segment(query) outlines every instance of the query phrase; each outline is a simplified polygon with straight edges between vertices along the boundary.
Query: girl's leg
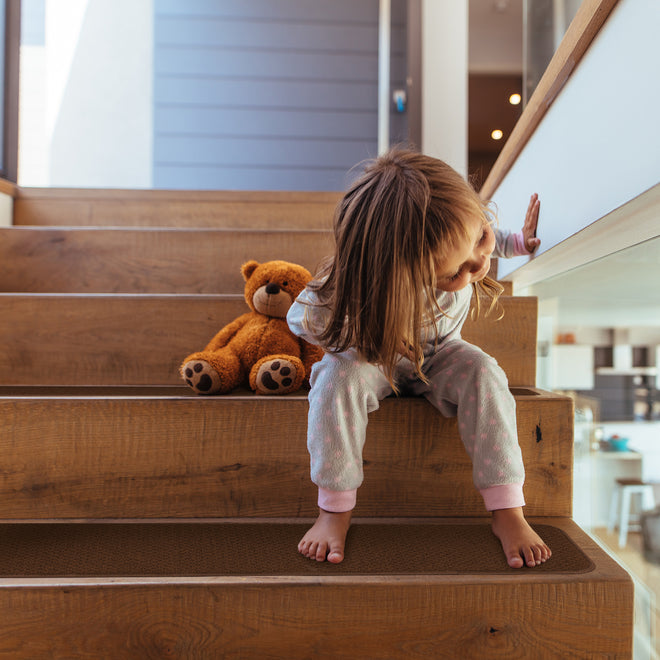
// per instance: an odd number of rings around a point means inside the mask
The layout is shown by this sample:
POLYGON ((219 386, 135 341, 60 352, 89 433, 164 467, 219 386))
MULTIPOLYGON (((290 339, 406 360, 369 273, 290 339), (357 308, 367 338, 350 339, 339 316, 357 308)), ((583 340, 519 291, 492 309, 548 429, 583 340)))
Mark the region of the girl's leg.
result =
POLYGON ((453 340, 441 345, 436 353, 427 360, 424 370, 430 381, 430 386, 419 385, 430 402, 446 416, 457 416, 460 435, 465 447, 473 462, 473 479, 483 498, 487 510, 493 512, 493 530, 502 543, 509 565, 519 567, 525 563, 530 566, 544 562, 550 555, 550 551, 527 523, 522 515, 524 471, 521 452, 517 440, 515 401, 509 390, 506 376, 495 360, 477 347, 461 340, 453 340))
POLYGON ((381 371, 376 367, 358 359, 353 351, 337 354, 327 354, 313 367, 310 382, 308 429, 308 443, 312 480, 319 488, 319 518, 299 543, 299 553, 319 561, 328 560, 336 564, 343 559, 345 540, 350 523, 351 512, 355 505, 357 489, 363 480, 362 457, 368 414, 378 408, 380 400, 391 393, 391 387, 381 371))

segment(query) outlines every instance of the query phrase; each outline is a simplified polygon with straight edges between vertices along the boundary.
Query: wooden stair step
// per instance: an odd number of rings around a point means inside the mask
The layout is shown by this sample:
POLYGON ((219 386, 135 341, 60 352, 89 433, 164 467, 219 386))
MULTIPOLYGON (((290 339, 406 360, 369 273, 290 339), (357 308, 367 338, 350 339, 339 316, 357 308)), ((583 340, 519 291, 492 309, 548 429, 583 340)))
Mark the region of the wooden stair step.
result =
POLYGON ((554 555, 545 565, 532 569, 509 569, 486 520, 356 520, 348 536, 346 560, 337 566, 301 558, 294 549, 303 527, 298 521, 227 521, 83 524, 25 524, 0 526, 0 606, 0 653, 16 658, 53 657, 102 657, 133 658, 164 657, 379 658, 450 657, 631 657, 633 584, 629 576, 569 519, 541 518, 530 521, 554 547, 554 555))
POLYGON ((335 207, 343 194, 339 192, 217 191, 82 189, 19 188, 14 203, 14 225, 87 226, 124 226, 236 228, 270 228, 331 229, 335 207))
MULTIPOLYGON (((248 310, 242 295, 94 294, 6 294, 0 294, 0 335, 3 339, 0 351, 0 385, 174 385, 180 382, 178 371, 181 361, 192 352, 202 350, 219 329, 248 310)), ((495 357, 507 374, 511 386, 533 386, 535 382, 536 328, 537 303, 535 298, 503 297, 504 318, 499 322, 492 317, 466 322, 462 336, 495 357)))
MULTIPOLYGON (((304 394, 270 398, 249 393, 215 397, 196 397, 185 387, 135 397, 133 388, 105 388, 98 393, 92 388, 19 388, 0 389, 0 449, 4 460, 0 485, 0 519, 76 518, 313 516, 316 512, 316 489, 309 479, 309 459, 306 449, 308 401, 304 394)), ((356 516, 430 516, 483 516, 485 511, 481 497, 473 486, 471 460, 460 442, 456 420, 442 417, 424 398, 389 398, 370 416, 364 458, 365 481, 360 491, 356 516)), ((536 389, 514 389, 519 440, 526 468, 525 496, 528 516, 570 516, 572 503, 572 400, 536 389)))
POLYGON ((0 260, 3 264, 0 290, 7 292, 118 293, 242 293, 245 283, 240 271, 240 266, 251 258, 261 262, 278 259, 298 263, 314 273, 323 258, 332 253, 333 241, 331 231, 316 230, 242 229, 238 230, 216 229, 68 228, 13 227, 0 229, 0 260))
MULTIPOLYGON (((298 263, 314 274, 324 258, 332 253, 334 245, 331 231, 318 229, 213 229, 73 227, 0 227, 0 259, 4 265, 0 287, 1 292, 64 293, 241 293, 245 284, 240 272, 240 266, 251 258, 261 262, 277 259, 298 263)), ((502 282, 505 295, 512 295, 512 283, 502 282)), ((489 274, 496 279, 496 258, 489 274)))

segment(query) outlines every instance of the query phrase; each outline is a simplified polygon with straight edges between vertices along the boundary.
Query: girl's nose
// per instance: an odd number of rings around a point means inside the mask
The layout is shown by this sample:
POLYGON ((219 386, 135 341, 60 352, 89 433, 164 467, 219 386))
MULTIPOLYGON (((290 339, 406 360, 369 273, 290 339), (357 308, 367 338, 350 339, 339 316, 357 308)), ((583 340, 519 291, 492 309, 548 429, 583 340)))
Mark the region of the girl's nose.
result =
POLYGON ((488 257, 484 254, 477 257, 479 258, 475 258, 471 261, 470 268, 470 273, 476 273, 482 270, 485 265, 486 261, 488 257))

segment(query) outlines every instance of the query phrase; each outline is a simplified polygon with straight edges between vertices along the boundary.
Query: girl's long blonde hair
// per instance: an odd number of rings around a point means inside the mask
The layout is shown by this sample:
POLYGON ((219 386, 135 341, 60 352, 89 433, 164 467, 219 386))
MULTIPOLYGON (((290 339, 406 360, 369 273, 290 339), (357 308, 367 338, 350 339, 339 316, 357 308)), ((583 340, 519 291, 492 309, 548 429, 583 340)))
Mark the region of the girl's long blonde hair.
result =
MULTIPOLYGON (((354 347, 366 361, 381 365, 395 390, 392 374, 404 346, 410 351, 419 376, 426 381, 421 371, 423 351, 420 339, 425 321, 439 310, 428 307, 435 304, 436 264, 468 237, 464 221, 476 215, 491 219, 491 212, 471 186, 454 170, 444 162, 410 150, 395 148, 368 164, 363 175, 353 184, 337 207, 334 224, 335 254, 322 268, 311 286, 330 313, 328 322, 319 339, 333 351, 341 352, 354 347)), ((474 286, 478 314, 480 293, 491 299, 490 313, 503 289, 496 281, 487 278, 474 286)))

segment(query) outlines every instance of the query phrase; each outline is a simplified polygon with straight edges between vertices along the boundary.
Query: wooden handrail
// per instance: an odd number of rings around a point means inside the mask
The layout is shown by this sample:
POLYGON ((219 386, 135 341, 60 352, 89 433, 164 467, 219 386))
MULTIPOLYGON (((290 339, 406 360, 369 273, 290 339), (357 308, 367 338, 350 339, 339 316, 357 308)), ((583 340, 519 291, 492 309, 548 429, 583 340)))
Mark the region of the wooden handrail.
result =
POLYGON ((487 199, 491 198, 537 128, 545 114, 568 80, 615 6, 619 0, 584 0, 522 114, 489 174, 480 191, 482 198, 487 199))

